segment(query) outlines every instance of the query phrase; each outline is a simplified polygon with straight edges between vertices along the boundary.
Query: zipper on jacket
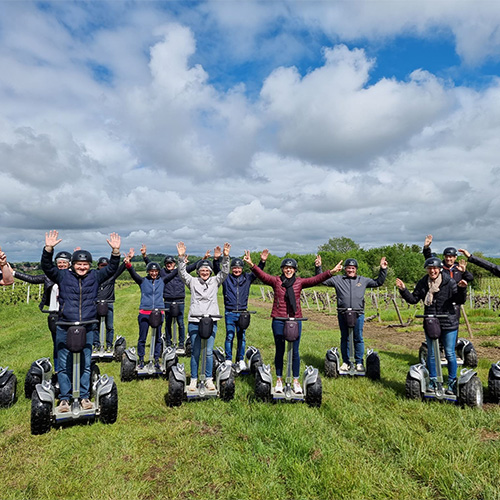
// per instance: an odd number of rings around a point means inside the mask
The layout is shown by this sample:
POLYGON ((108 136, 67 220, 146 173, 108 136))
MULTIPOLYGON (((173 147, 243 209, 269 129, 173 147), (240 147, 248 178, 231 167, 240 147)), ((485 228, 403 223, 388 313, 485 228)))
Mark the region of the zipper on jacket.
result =
POLYGON ((82 320, 82 280, 80 279, 78 280, 79 282, 80 297, 79 304, 79 316, 81 322, 82 320))

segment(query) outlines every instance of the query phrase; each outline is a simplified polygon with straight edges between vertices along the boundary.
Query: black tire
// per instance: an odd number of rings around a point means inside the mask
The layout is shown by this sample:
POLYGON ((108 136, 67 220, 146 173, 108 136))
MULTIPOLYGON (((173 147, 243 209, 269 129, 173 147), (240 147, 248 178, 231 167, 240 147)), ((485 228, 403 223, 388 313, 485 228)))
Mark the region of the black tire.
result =
POLYGON ((118 409, 118 394, 116 385, 113 381, 112 389, 109 393, 104 395, 99 398, 100 414, 100 420, 105 424, 111 424, 115 423, 117 419, 118 409))
POLYGON ((34 435, 40 435, 46 433, 50 430, 51 426, 51 411, 52 405, 48 402, 41 401, 36 391, 34 391, 31 398, 31 433, 34 435))
POLYGON ((191 337, 189 337, 186 339, 185 346, 185 356, 187 357, 191 357, 192 351, 192 346, 191 337))
POLYGON ((220 382, 220 398, 224 401, 229 401, 234 398, 235 390, 235 380, 232 372, 231 375, 226 379, 220 382))
POLYGON ((121 337, 116 340, 114 347, 114 359, 119 362, 122 358, 122 356, 126 349, 126 339, 123 337, 121 337))
POLYGON ((92 362, 91 365, 91 371, 90 390, 91 398, 95 397, 95 393, 96 385, 99 379, 100 375, 100 369, 98 365, 94 362, 92 362))
POLYGON ((251 360, 250 369, 251 372, 254 376, 257 372, 259 367, 263 365, 263 362, 261 354, 259 350, 256 351, 251 360))
POLYGON ((33 373, 31 367, 26 375, 24 385, 24 391, 26 399, 30 399, 35 388, 37 384, 40 384, 42 380, 40 375, 36 373, 33 373))
POLYGON ((322 402, 322 384, 321 379, 318 374, 318 376, 314 384, 308 384, 306 387, 305 402, 311 407, 320 407, 322 402))
POLYGON ((178 381, 175 377, 172 369, 169 374, 169 385, 167 397, 167 405, 170 407, 181 406, 184 396, 184 384, 182 381, 178 381))
POLYGON ((459 390, 459 403, 463 406, 468 406, 472 408, 481 408, 483 404, 483 391, 482 384, 479 378, 475 374, 467 383, 460 385, 459 390))
POLYGON ((380 370, 380 360, 379 355, 373 352, 366 359, 366 375, 369 379, 374 380, 380 380, 381 375, 380 370))
POLYGON ((178 363, 178 359, 177 354, 174 358, 166 362, 166 369, 165 376, 168 377, 172 368, 178 363))
POLYGON ((325 358, 325 362, 324 367, 325 376, 329 378, 337 378, 339 375, 337 367, 337 363, 334 361, 332 361, 327 358, 325 358))
POLYGON ((408 374, 406 379, 405 388, 405 392, 407 399, 422 400, 423 395, 421 391, 421 387, 419 381, 413 378, 408 374))
POLYGON ((258 370, 255 377, 255 396, 258 401, 268 402, 272 401, 271 386, 270 382, 263 381, 258 370))
POLYGON ((428 348, 426 343, 424 342, 423 342, 420 347, 418 356, 421 363, 426 364, 427 357, 428 353, 428 348))
POLYGON ((225 355, 218 350, 220 349, 214 349, 213 352, 213 369, 212 374, 214 379, 215 378, 218 367, 225 362, 225 355))
POLYGON ((492 403, 496 403, 500 402, 500 378, 497 378, 492 368, 490 368, 488 378, 488 385, 490 400, 492 403))
POLYGON ((472 345, 473 344, 468 344, 464 350, 464 355, 463 362, 464 366, 468 367, 473 368, 477 367, 478 363, 478 356, 476 351, 472 345))
POLYGON ((136 362, 129 359, 126 353, 123 353, 121 362, 120 377, 121 381, 124 382, 130 381, 134 379, 136 374, 135 370, 136 368, 136 362))
POLYGON ((7 408, 11 406, 15 403, 16 399, 17 381, 16 375, 12 373, 11 375, 3 387, 0 387, 0 408, 7 408))

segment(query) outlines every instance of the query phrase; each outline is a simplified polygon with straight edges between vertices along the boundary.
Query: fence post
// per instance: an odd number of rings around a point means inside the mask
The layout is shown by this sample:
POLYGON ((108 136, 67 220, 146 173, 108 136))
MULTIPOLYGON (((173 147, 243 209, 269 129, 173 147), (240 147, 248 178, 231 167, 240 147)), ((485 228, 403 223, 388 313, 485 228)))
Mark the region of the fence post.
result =
POLYGON ((320 308, 318 299, 316 290, 313 290, 313 293, 314 297, 317 307, 318 311, 320 311, 320 308))
POLYGON ((306 294, 305 293, 303 289, 301 292, 301 296, 304 301, 305 301, 307 309, 310 309, 306 294))
POLYGON ((472 286, 469 286, 469 296, 470 308, 473 309, 473 291, 472 286))
POLYGON ((329 310, 330 315, 331 313, 331 304, 328 292, 326 292, 326 296, 329 310))
POLYGON ((266 302, 266 299, 264 289, 261 285, 260 287, 260 290, 262 295, 263 301, 266 302))
POLYGON ((469 335, 472 340, 473 336, 473 335, 471 327, 463 304, 459 306, 461 307, 460 308, 464 318, 464 320, 466 324, 469 335))
POLYGON ((27 294, 26 303, 29 304, 30 294, 30 286, 28 283, 27 290, 27 294))
POLYGON ((42 285, 40 283, 39 285, 38 296, 38 300, 42 299, 41 298, 42 285))
POLYGON ((488 309, 491 309, 491 288, 489 284, 488 287, 488 309))

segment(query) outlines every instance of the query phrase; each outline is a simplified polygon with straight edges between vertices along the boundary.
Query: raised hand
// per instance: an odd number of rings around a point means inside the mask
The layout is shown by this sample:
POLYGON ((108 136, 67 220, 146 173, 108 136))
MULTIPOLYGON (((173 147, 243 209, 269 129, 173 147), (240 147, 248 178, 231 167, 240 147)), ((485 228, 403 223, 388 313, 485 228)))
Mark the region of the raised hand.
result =
POLYGON ((112 249, 113 252, 119 254, 120 247, 121 243, 121 237, 116 233, 111 233, 109 239, 106 240, 112 249))
POLYGON ((331 270, 331 274, 333 274, 341 271, 343 267, 342 265, 343 261, 343 260, 342 260, 338 262, 335 267, 331 270))
POLYGON ((468 285, 467 281, 463 279, 461 280, 457 283, 457 286, 462 287, 467 287, 468 285))
POLYGON ((249 250, 245 250, 243 258, 244 261, 250 265, 250 267, 253 267, 254 265, 251 258, 249 250))
POLYGON ((52 251, 55 246, 63 240, 58 238, 58 231, 56 230, 52 230, 47 233, 45 233, 45 246, 47 251, 52 251))
POLYGON ((147 248, 145 244, 142 244, 140 250, 141 253, 143 257, 145 257, 147 253, 147 248))
POLYGON ((462 259, 458 261, 457 266, 458 268, 462 273, 466 271, 467 263, 468 262, 463 259, 462 259))
POLYGON ((211 251, 209 248, 205 253, 203 259, 208 259, 210 257, 211 251))
POLYGON ((231 245, 230 244, 226 242, 227 243, 224 243, 223 251, 223 255, 227 257, 229 256, 230 252, 231 245))
POLYGON ((465 257, 469 258, 471 255, 471 253, 464 249, 458 249, 458 251, 464 255, 465 255, 465 257))
POLYGON ((135 252, 134 248, 130 248, 128 253, 124 258, 124 263, 130 263, 132 258, 134 257, 135 252))
POLYGON ((321 267, 322 263, 322 259, 320 255, 318 254, 315 259, 315 267, 321 267))
POLYGON ((177 245, 178 256, 183 258, 186 252, 186 247, 184 243, 185 242, 179 242, 177 245))
POLYGON ((220 246, 216 246, 214 249, 214 259, 219 259, 222 253, 222 250, 220 246))
POLYGON ((261 261, 266 262, 267 259, 269 254, 269 250, 268 249, 264 249, 261 253, 260 257, 261 261))
POLYGON ((431 244, 433 239, 433 236, 430 234, 426 236, 424 242, 424 248, 428 248, 431 244))
POLYGON ((0 267, 3 267, 7 265, 7 258, 5 253, 0 249, 0 267))
POLYGON ((386 257, 382 257, 380 263, 380 267, 383 269, 387 269, 388 265, 388 263, 386 257))
POLYGON ((401 279, 397 278, 396 279, 396 285, 400 290, 404 290, 406 287, 404 283, 401 279))

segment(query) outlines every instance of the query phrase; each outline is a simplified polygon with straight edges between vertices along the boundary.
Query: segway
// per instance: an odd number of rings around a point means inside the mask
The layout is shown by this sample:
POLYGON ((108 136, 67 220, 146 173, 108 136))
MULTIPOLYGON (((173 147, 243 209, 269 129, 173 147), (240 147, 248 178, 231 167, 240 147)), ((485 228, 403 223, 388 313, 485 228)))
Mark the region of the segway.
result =
POLYGON ((424 362, 411 366, 406 378, 405 389, 406 395, 409 399, 424 400, 436 400, 459 404, 464 406, 481 408, 483 403, 483 391, 481 382, 477 375, 477 372, 472 369, 462 369, 458 378, 456 388, 456 394, 447 394, 443 386, 443 379, 442 366, 439 357, 439 338, 441 334, 441 330, 439 319, 447 318, 447 315, 417 315, 416 317, 424 318, 424 329, 427 335, 431 339, 437 378, 437 382, 436 387, 432 387, 428 369, 424 362))
POLYGON ((125 350, 122 356, 120 376, 122 381, 126 382, 139 378, 148 378, 160 376, 168 376, 171 369, 178 361, 175 348, 171 347, 166 347, 163 351, 158 364, 155 363, 155 349, 158 330, 162 322, 162 313, 166 308, 150 309, 151 313, 148 318, 149 325, 151 328, 151 336, 149 358, 148 363, 142 368, 138 367, 139 358, 135 347, 131 347, 125 350))
POLYGON ((285 321, 284 333, 283 334, 287 344, 286 350, 287 362, 285 383, 282 392, 276 392, 271 373, 271 365, 262 364, 256 368, 255 383, 255 395, 256 399, 264 402, 279 401, 292 402, 301 401, 305 402, 312 407, 320 407, 322 400, 322 384, 318 369, 311 366, 307 366, 303 374, 302 393, 295 393, 292 388, 292 383, 293 379, 292 374, 293 342, 299 338, 299 322, 307 320, 309 318, 282 318, 278 317, 277 320, 285 321))
POLYGON ((354 330, 359 314, 364 312, 362 309, 357 309, 347 308, 345 309, 339 309, 339 313, 343 314, 348 328, 349 360, 349 366, 348 370, 341 370, 341 358, 337 347, 333 347, 327 351, 325 359, 325 376, 336 378, 340 375, 343 376, 366 376, 372 380, 380 380, 380 359, 378 353, 372 349, 367 349, 365 361, 362 371, 358 371, 356 367, 354 341, 354 330))
POLYGON ((220 397, 223 401, 228 401, 234 399, 235 385, 234 376, 230 362, 226 362, 220 363, 215 370, 215 390, 209 390, 206 385, 207 343, 212 334, 213 330, 214 321, 223 318, 219 315, 210 315, 193 315, 192 317, 200 318, 198 333, 201 341, 201 362, 199 368, 198 384, 196 390, 192 391, 188 390, 186 382, 185 364, 177 364, 170 369, 169 378, 169 387, 167 397, 167 404, 170 406, 180 406, 183 400, 199 400, 220 397))
MULTIPOLYGON (((455 349, 457 360, 457 364, 466 367, 475 368, 478 364, 478 356, 472 342, 464 338, 458 338, 455 349)), ((425 340, 419 349, 419 359, 425 364, 427 357, 428 348, 425 340)), ((444 350, 440 343, 440 359, 443 366, 448 365, 445 357, 444 350)))
POLYGON ((99 319, 99 340, 100 346, 98 350, 92 352, 92 360, 99 361, 121 361, 123 353, 125 352, 126 346, 126 339, 119 335, 114 342, 112 352, 106 348, 106 318, 109 308, 108 303, 112 301, 101 300, 97 300, 97 315, 99 319))
POLYGON ((12 370, 9 370, 9 367, 0 367, 0 408, 7 408, 14 404, 16 400, 17 379, 15 375, 12 370))
MULTIPOLYGON (((259 349, 251 345, 246 351, 242 365, 237 362, 231 365, 235 375, 235 376, 252 374, 255 375, 257 367, 263 364, 262 358, 259 349)), ((239 329, 244 331, 247 330, 250 324, 251 314, 256 314, 256 311, 240 310, 242 311, 230 311, 239 314, 237 325, 239 329)), ((225 353, 224 349, 220 347, 214 349, 214 370, 222 363, 226 362, 225 353)))
POLYGON ((500 403, 500 361, 492 364, 489 371, 488 378, 488 386, 490 398, 491 402, 496 403, 500 403))
POLYGON ((72 398, 70 411, 62 413, 56 405, 56 397, 54 385, 47 379, 36 385, 31 398, 31 434, 42 434, 48 432, 53 425, 84 420, 92 420, 99 419, 107 425, 116 422, 118 409, 118 397, 116 385, 113 378, 106 375, 100 375, 95 385, 91 388, 96 400, 90 409, 81 408, 79 399, 80 395, 81 354, 86 344, 87 325, 96 324, 96 320, 79 322, 57 321, 57 325, 69 327, 67 331, 67 347, 72 354, 73 361, 72 372, 72 398))

